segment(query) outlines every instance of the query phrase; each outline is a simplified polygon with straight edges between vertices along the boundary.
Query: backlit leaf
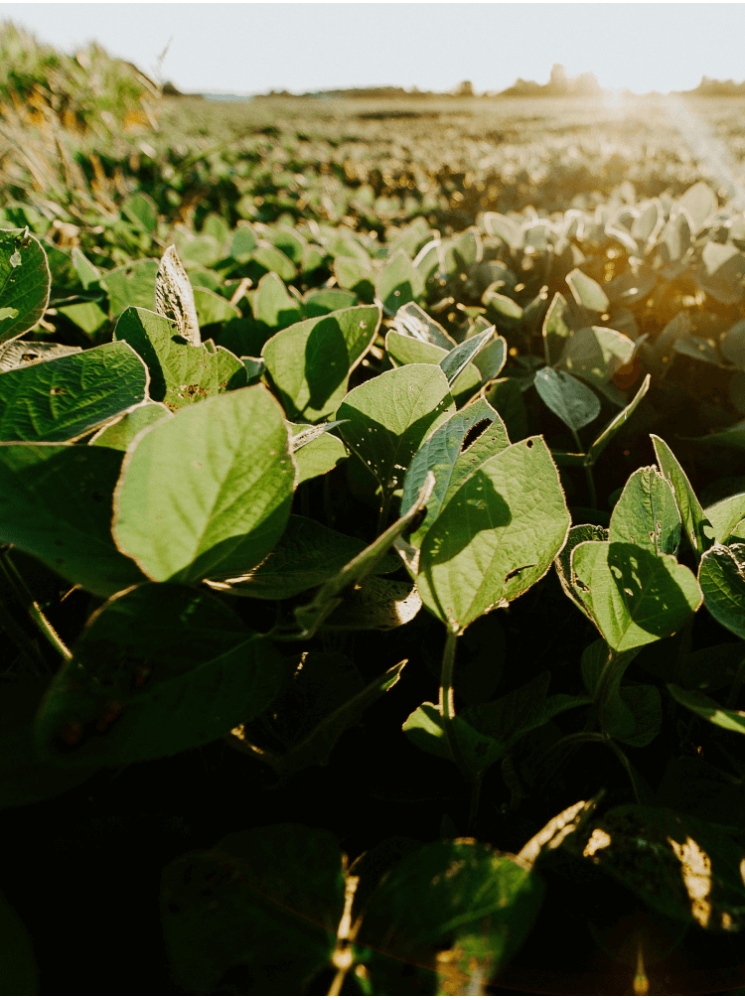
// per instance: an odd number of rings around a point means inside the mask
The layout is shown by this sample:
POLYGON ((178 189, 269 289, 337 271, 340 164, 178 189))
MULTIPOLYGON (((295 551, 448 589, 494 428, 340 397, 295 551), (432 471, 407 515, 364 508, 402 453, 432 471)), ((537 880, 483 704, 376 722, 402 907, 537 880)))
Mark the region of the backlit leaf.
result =
POLYGON ((547 367, 536 373, 534 384, 544 403, 575 433, 595 419, 600 413, 600 402, 592 390, 577 379, 565 372, 559 372, 547 367))
POLYGON ((0 343, 15 339, 34 327, 43 316, 48 304, 51 279, 45 252, 37 239, 28 234, 28 230, 1 230, 0 235, 0 343))

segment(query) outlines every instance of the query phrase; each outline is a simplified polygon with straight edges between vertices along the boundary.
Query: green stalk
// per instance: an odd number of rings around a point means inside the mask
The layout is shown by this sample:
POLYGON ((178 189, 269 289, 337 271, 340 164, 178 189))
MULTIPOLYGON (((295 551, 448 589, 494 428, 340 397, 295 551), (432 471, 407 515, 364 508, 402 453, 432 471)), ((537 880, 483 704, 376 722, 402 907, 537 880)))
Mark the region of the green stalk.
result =
POLYGON ((0 566, 9 582, 24 605, 31 619, 48 642, 63 659, 70 660, 73 656, 42 611, 11 559, 7 550, 0 548, 0 566))
POLYGON ((605 721, 605 717, 609 693, 614 679, 614 667, 618 658, 617 654, 613 650, 609 650, 609 654, 600 676, 595 692, 593 701, 598 717, 598 721, 601 732, 604 737, 608 737, 605 721))
POLYGON ((641 804, 641 800, 634 775, 629 760, 614 740, 610 739, 606 741, 616 755, 627 773, 638 805, 641 804))
POLYGON ((378 518, 376 535, 381 535, 386 528, 389 517, 390 506, 392 499, 392 494, 388 494, 384 493, 382 499, 381 505, 378 518))
MULTIPOLYGON (((588 490, 590 505, 593 508, 597 509, 597 497, 592 468, 592 464, 587 464, 586 454, 585 461, 583 464, 588 490)), ((584 448, 581 442, 578 432, 572 429, 572 432, 578 452, 584 454, 584 448)))
POLYGON ((463 774, 469 777, 469 770, 459 745, 453 722, 455 716, 454 701, 453 679, 457 638, 457 633, 448 627, 447 636, 443 654, 441 674, 439 710, 451 757, 463 774))

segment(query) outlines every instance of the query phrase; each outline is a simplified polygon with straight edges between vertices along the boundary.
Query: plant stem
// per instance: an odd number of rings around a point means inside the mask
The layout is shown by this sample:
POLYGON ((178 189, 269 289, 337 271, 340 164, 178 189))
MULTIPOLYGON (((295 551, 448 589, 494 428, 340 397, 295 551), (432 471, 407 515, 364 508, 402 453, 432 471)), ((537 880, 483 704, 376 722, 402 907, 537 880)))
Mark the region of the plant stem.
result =
MULTIPOLYGON (((587 457, 585 454, 585 462, 583 465, 585 472, 586 481, 588 489, 590 507, 597 509, 597 497, 593 474, 592 465, 587 463, 587 457)), ((577 449, 582 454, 584 454, 584 448, 581 442, 578 432, 572 430, 573 435, 577 449)))
POLYGON ((392 494, 383 493, 381 505, 378 518, 376 535, 381 535, 386 528, 389 515, 390 506, 392 499, 392 494))
POLYGON ((55 650, 59 654, 66 660, 70 660, 73 656, 42 611, 11 559, 7 550, 0 549, 0 566, 9 582, 26 608, 27 612, 41 633, 55 650))
POLYGON ((606 729, 605 718, 607 704, 609 692, 614 679, 614 673, 613 669, 617 660, 617 654, 610 648, 608 658, 603 668, 596 687, 594 697, 594 704, 598 717, 598 722, 602 735, 607 738, 608 734, 606 729))
POLYGON ((471 777, 470 772, 457 740, 453 720, 455 716, 454 702, 453 678, 457 637, 457 632, 448 628, 441 669, 441 676, 439 710, 451 757, 463 775, 471 777))
POLYGON ((610 739, 606 741, 616 755, 626 771, 632 786, 633 791, 638 805, 641 804, 641 799, 630 762, 626 756, 614 740, 610 739))

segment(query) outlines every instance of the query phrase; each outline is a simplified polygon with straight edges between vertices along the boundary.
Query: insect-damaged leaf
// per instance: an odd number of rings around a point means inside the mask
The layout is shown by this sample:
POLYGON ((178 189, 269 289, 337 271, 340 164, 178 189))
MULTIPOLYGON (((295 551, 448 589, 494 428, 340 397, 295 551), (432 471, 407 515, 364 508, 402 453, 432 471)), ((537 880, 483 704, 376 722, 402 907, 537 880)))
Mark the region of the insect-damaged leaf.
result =
POLYGON ((242 361, 223 347, 216 347, 210 342, 194 344, 186 341, 172 321, 147 310, 139 308, 128 308, 121 316, 116 327, 114 336, 116 340, 128 343, 144 361, 150 373, 150 395, 153 400, 164 403, 173 411, 212 396, 246 386, 248 376, 242 361))
POLYGON ((155 310, 158 315, 173 320, 177 332, 187 343, 195 346, 200 344, 201 339, 193 290, 187 274, 175 248, 172 244, 165 250, 158 269, 155 285, 155 310))
POLYGON ((440 619, 461 631, 482 614, 494 607, 517 598, 544 575, 565 543, 570 521, 557 471, 543 438, 534 437, 506 448, 479 466, 447 503, 423 540, 417 582, 424 605, 440 619))
POLYGON ((561 586, 567 597, 588 617, 590 616, 583 602, 582 592, 577 589, 572 579, 571 562, 572 553, 577 546, 585 541, 608 541, 608 530, 600 526, 589 524, 571 525, 565 544, 554 562, 561 586))
POLYGON ((609 542, 628 542, 648 549, 652 552, 675 555, 679 546, 681 531, 681 519, 671 486, 652 466, 636 470, 629 478, 611 516, 609 542))
POLYGON ((699 567, 698 577, 707 609, 717 621, 740 638, 745 640, 745 545, 739 543, 728 547, 717 543, 703 554, 699 567))
POLYGON ((577 379, 565 372, 557 372, 547 367, 536 373, 534 384, 542 400, 572 431, 576 432, 591 422, 599 415, 601 407, 599 400, 593 391, 577 379))
POLYGON ((446 377, 439 366, 412 364, 382 374, 353 389, 345 398, 337 413, 337 419, 348 421, 339 428, 342 437, 376 477, 386 496, 402 485, 409 463, 422 441, 431 430, 443 422, 454 408, 446 377))
POLYGON ((147 390, 148 374, 140 358, 126 343, 109 343, 102 346, 0 374, 0 441, 69 441, 96 428, 144 400, 147 390))
POLYGON ((35 734, 41 754, 62 765, 118 765, 170 755, 221 737, 240 721, 257 715, 271 703, 282 683, 282 662, 271 643, 251 630, 214 596, 182 586, 145 583, 116 596, 92 617, 73 649, 73 657, 56 675, 36 715, 35 734))
POLYGON ((380 309, 376 306, 356 306, 294 324, 274 335, 264 346, 262 353, 270 376, 290 420, 314 422, 331 416, 341 402, 347 390, 349 374, 362 359, 375 338, 380 322, 380 309))
POLYGON ((173 418, 156 425, 130 445, 116 492, 114 534, 119 547, 133 557, 151 579, 184 583, 209 578, 218 579, 242 575, 258 564, 271 550, 283 532, 289 512, 296 469, 289 450, 288 435, 281 408, 262 385, 212 397, 199 406, 182 408, 173 418))
POLYGON ((121 469, 122 455, 114 450, 78 445, 7 444, 0 447, 0 540, 36 557, 66 579, 97 595, 106 597, 143 580, 143 575, 134 562, 117 549, 111 533, 112 496, 121 469))
POLYGON ((386 965, 393 958, 434 973, 428 990, 424 985, 423 995, 465 995, 482 991, 500 968, 516 951, 529 932, 539 912, 544 890, 543 879, 508 857, 498 855, 483 843, 440 841, 408 854, 394 867, 369 900, 357 939, 359 945, 370 949, 369 971, 375 992, 389 993, 385 987, 386 965))
POLYGON ((419 544, 447 501, 473 472, 493 455, 509 446, 509 439, 503 423, 496 411, 484 399, 479 399, 453 414, 427 437, 410 463, 405 479, 401 504, 403 509, 409 509, 430 470, 435 474, 435 487, 427 505, 425 521, 412 533, 410 540, 413 545, 419 544), (472 442, 469 435, 478 435, 472 442))
POLYGON ((0 230, 0 343, 15 339, 34 327, 43 316, 48 304, 51 280, 46 255, 38 240, 28 234, 28 230, 0 230))
POLYGON ((231 834, 209 851, 194 852, 168 864, 162 883, 162 911, 166 945, 177 981, 186 991, 205 994, 217 992, 226 974, 238 994, 297 995, 304 993, 312 977, 330 963, 344 906, 345 882, 340 848, 331 833, 298 825, 282 824, 231 834))
POLYGON ((702 598, 696 578, 687 567, 679 564, 673 556, 654 552, 640 546, 626 542, 587 541, 577 546, 572 553, 572 579, 575 590, 581 593, 584 605, 609 646, 618 653, 673 635, 700 606, 702 598))

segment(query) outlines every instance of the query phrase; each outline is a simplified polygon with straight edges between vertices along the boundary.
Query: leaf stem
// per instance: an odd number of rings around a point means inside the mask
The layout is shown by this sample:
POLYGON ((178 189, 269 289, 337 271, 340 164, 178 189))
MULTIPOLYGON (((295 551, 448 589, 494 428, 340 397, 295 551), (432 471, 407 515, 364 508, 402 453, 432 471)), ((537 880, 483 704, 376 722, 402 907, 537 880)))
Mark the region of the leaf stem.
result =
POLYGON ((470 776, 470 772, 458 742, 453 721, 455 716, 453 680, 457 637, 457 632, 449 627, 443 654, 441 673, 439 710, 451 757, 454 762, 464 776, 470 776))
POLYGON ((385 530, 389 516, 390 507, 392 499, 392 494, 387 493, 383 493, 381 505, 378 518, 376 534, 379 536, 385 530))
POLYGON ((0 565, 6 577, 25 607, 31 619, 45 638, 55 650, 59 654, 66 660, 70 660, 73 656, 42 611, 40 606, 27 586, 11 559, 7 549, 0 549, 0 565))
MULTIPOLYGON (((597 509, 597 497, 592 466, 592 462, 588 462, 586 453, 585 460, 583 464, 588 490, 590 505, 593 508, 597 509)), ((572 429, 572 432, 575 442, 577 448, 580 453, 584 454, 584 447, 576 430, 572 429)))
POLYGON ((599 677, 593 698, 594 705, 597 712, 599 726, 604 738, 608 738, 605 718, 608 698, 614 678, 614 667, 617 661, 618 657, 614 650, 609 648, 608 657, 599 677))
POLYGON ((638 805, 641 805, 641 798, 638 789, 636 780, 630 762, 625 754, 613 739, 608 738, 607 743, 616 755, 627 773, 638 805))

